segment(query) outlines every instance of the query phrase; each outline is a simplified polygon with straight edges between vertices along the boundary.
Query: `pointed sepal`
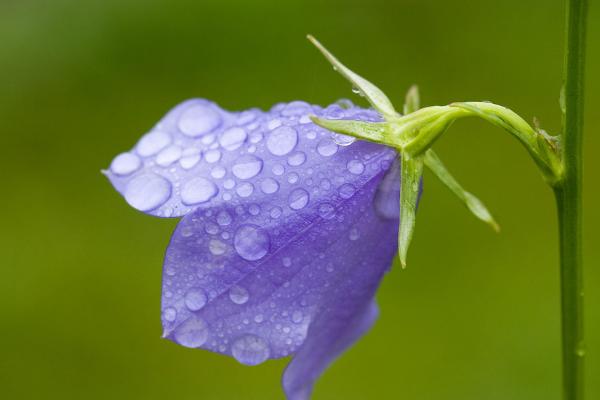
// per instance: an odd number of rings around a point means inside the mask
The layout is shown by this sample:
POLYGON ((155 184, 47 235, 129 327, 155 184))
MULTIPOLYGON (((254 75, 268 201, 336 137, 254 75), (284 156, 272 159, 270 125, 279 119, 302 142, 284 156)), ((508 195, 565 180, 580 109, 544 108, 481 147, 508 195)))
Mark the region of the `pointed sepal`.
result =
POLYGON ((367 80, 363 78, 349 69, 344 65, 332 54, 316 39, 311 35, 306 35, 309 40, 325 57, 332 65, 334 69, 348 80, 358 92, 361 96, 365 97, 373 107, 377 111, 382 114, 384 118, 389 119, 395 118, 399 116, 388 97, 384 93, 384 92, 367 80))
POLYGON ((420 108, 420 96, 419 89, 417 85, 412 85, 407 92, 403 109, 405 115, 412 113, 416 111, 420 108))
POLYGON ((479 199, 469 192, 464 189, 450 173, 434 151, 430 149, 425 152, 425 166, 429 169, 455 194, 476 217, 489 225, 497 232, 499 232, 500 228, 487 208, 479 199))
POLYGON ((407 254, 416 224, 416 213, 424 162, 424 158, 420 157, 412 158, 407 155, 401 155, 401 176, 400 209, 400 222, 398 240, 398 248, 400 261, 403 268, 406 266, 407 254))
POLYGON ((377 143, 381 143, 385 141, 385 135, 388 123, 370 122, 351 120, 338 120, 324 119, 313 115, 309 117, 314 123, 326 129, 342 134, 352 136, 359 139, 377 143))

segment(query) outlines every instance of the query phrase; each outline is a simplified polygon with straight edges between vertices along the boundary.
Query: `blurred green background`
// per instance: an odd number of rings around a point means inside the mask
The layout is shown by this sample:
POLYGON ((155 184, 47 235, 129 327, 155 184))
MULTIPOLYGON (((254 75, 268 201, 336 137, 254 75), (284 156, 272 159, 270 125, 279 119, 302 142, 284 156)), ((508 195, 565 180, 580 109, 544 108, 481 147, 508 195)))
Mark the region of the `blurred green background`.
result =
MULTIPOLYGON (((399 105, 408 86, 418 82, 426 106, 461 100, 489 100, 511 107, 529 120, 536 115, 551 133, 560 130, 558 100, 563 60, 563 2, 555 0, 454 1, 412 0, 329 1, 39 0, 1 0, 0 5, 0 105, 2 193, 0 308, 0 398, 14 399, 282 399, 279 381, 285 359, 248 369, 223 356, 183 348, 161 339, 160 312, 161 267, 164 250, 176 221, 151 218, 131 210, 100 173, 116 154, 128 148, 171 107, 186 98, 206 97, 233 111, 297 99, 325 105, 352 94, 348 85, 305 40, 305 33, 314 33, 348 65, 380 85, 399 105)), ((499 236, 473 218, 441 184, 428 174, 408 270, 396 267, 387 277, 378 295, 383 315, 370 334, 335 363, 317 384, 314 399, 560 399, 559 308, 556 220, 552 195, 523 149, 505 133, 478 120, 459 121, 435 147, 463 184, 486 202, 504 228, 499 236)), ((593 150, 599 148, 600 66, 600 6, 590 3, 585 182, 585 243, 588 355, 587 398, 600 399, 600 248, 598 244, 600 159, 593 150)))

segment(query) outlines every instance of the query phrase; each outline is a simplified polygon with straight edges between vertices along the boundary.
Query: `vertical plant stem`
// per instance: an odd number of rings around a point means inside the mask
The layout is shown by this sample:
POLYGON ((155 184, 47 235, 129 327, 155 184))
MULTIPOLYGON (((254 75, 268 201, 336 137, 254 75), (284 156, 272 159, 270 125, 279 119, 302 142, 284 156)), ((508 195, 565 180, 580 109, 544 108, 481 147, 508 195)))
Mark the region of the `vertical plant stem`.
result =
POLYGON ((564 86, 563 153, 564 178, 555 188, 559 219, 560 241, 560 268, 562 323, 563 390, 564 400, 582 400, 584 396, 584 358, 585 354, 583 324, 583 303, 584 299, 582 265, 582 174, 583 98, 587 0, 567 0, 566 19, 566 44, 564 86))

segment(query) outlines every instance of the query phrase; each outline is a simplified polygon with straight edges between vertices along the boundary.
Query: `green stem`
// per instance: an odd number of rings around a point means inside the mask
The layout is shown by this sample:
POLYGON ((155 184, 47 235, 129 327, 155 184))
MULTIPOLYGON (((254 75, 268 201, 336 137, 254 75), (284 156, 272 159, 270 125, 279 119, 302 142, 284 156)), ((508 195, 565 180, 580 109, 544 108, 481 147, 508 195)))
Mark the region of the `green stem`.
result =
POLYGON ((560 241, 560 267, 562 322, 563 382, 564 400, 582 400, 584 396, 584 361, 585 349, 583 339, 583 303, 584 299, 582 265, 582 147, 584 67, 587 0, 567 0, 565 73, 563 131, 563 148, 564 178, 555 188, 559 219, 560 241))

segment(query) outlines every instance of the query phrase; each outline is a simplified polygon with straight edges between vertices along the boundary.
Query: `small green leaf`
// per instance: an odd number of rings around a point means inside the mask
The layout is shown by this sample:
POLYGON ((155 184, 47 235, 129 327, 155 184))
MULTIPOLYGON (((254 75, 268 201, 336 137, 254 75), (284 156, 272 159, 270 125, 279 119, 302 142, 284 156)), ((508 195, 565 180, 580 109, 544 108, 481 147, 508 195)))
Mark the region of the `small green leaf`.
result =
POLYGON ((307 35, 307 37, 321 52, 332 65, 333 65, 334 69, 351 82, 355 89, 368 100, 371 105, 387 119, 390 118, 395 118, 399 116, 388 97, 378 88, 373 84, 352 71, 345 66, 318 41, 311 35, 307 35))
POLYGON ((458 197, 477 218, 490 225, 494 230, 498 232, 500 228, 486 207, 477 197, 466 191, 450 173, 434 151, 430 149, 425 152, 425 165, 458 197))
POLYGON ((412 113, 416 111, 420 108, 420 97, 419 90, 417 85, 412 85, 407 92, 403 109, 405 115, 412 113))
POLYGON ((401 157, 401 177, 400 210, 400 222, 398 240, 398 248, 400 261, 403 268, 406 266, 406 262, 408 250, 413 234, 415 226, 417 205, 424 161, 422 157, 413 158, 403 154, 401 157))

